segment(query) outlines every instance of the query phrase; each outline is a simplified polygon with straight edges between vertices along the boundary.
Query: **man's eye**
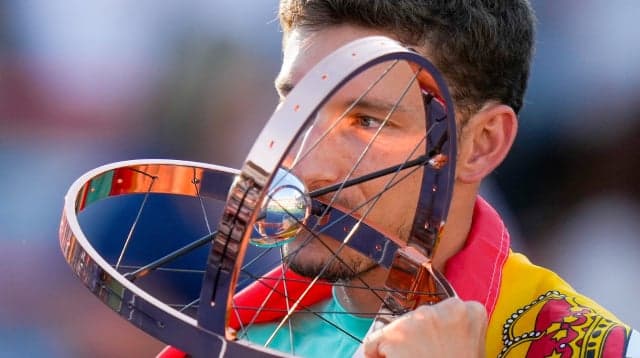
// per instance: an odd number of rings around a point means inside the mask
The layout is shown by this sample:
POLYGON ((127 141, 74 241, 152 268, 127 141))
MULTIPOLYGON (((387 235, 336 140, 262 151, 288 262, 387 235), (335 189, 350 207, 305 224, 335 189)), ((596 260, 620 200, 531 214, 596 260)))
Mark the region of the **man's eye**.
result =
POLYGON ((367 128, 371 128, 375 129, 380 127, 381 126, 383 121, 372 117, 366 116, 358 116, 358 124, 362 127, 367 128))

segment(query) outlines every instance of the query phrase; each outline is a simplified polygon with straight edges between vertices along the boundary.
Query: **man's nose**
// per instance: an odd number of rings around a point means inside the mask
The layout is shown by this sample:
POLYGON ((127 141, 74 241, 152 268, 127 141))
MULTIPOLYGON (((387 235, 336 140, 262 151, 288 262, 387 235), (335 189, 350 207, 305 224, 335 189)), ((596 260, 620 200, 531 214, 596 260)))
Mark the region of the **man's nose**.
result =
POLYGON ((309 192, 335 183, 339 180, 341 173, 341 150, 345 150, 339 144, 334 135, 323 135, 322 128, 316 127, 308 130, 300 141, 290 152, 285 159, 284 165, 305 184, 309 192))

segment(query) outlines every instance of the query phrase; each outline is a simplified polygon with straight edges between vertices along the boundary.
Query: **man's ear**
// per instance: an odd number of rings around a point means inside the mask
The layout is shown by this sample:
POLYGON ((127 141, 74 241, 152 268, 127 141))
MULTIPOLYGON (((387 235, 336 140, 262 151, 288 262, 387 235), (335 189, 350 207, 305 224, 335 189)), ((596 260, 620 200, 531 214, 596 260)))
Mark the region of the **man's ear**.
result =
POLYGON ((513 109, 507 105, 495 103, 489 103, 471 117, 462 129, 458 145, 457 179, 465 183, 472 183, 479 182, 493 171, 504 159, 508 153, 516 137, 518 125, 516 115, 513 109))

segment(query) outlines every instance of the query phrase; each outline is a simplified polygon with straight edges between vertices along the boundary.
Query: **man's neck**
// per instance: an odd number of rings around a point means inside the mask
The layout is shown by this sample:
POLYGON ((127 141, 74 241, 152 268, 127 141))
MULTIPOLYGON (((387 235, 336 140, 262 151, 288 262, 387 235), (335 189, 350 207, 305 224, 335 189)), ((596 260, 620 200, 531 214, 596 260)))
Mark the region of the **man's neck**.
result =
POLYGON ((446 262, 463 248, 466 242, 471 226, 473 219, 473 215, 478 189, 479 183, 467 184, 456 182, 444 230, 442 236, 432 259, 432 264, 435 269, 444 273, 446 262))

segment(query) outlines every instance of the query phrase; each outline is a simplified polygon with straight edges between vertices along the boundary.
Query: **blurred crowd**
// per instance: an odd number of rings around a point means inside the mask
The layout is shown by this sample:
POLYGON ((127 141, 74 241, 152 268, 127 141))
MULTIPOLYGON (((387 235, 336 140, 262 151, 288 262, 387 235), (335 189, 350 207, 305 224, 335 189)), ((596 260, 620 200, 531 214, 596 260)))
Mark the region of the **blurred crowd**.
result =
MULTIPOLYGON (((70 184, 83 173, 104 163, 137 158, 166 158, 190 160, 239 167, 277 101, 272 83, 280 62, 280 34, 277 21, 277 1, 222 0, 212 1, 82 1, 10 0, 0 2, 0 263, 0 356, 149 356, 163 345, 124 322, 90 295, 69 270, 58 248, 57 231, 63 197, 70 184)), ((636 328, 640 327, 640 312, 631 305, 640 294, 638 282, 640 243, 640 47, 636 20, 640 15, 640 4, 633 0, 538 1, 533 2, 538 18, 537 52, 514 151, 482 190, 508 219, 517 250, 527 253, 533 261, 552 268, 636 328)))

